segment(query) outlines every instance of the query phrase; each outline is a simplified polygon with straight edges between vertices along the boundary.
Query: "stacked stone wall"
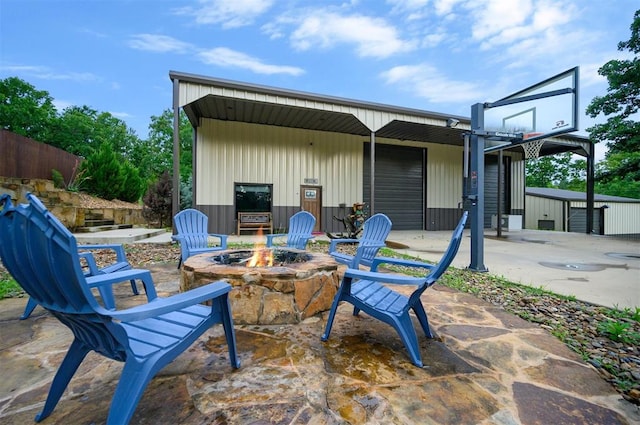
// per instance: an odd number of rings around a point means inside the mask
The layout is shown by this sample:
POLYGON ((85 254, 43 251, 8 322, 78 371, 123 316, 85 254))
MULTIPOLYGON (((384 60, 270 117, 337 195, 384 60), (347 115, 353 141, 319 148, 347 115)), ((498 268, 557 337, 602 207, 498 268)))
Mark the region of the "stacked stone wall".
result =
POLYGON ((56 188, 51 180, 39 179, 0 177, 0 194, 8 193, 14 203, 25 203, 27 193, 32 193, 37 196, 50 211, 68 228, 72 231, 85 226, 87 218, 101 217, 105 220, 112 220, 115 225, 146 225, 147 223, 143 216, 141 208, 130 208, 118 206, 93 206, 89 207, 84 204, 83 196, 79 193, 71 192, 56 188))

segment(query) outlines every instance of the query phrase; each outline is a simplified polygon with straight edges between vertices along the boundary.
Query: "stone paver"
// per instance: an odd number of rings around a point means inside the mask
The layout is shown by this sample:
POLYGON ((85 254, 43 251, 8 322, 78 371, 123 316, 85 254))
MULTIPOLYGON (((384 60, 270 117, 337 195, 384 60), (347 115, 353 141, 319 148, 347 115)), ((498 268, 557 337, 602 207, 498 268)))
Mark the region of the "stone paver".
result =
MULTIPOLYGON (((181 356, 161 371, 149 385, 135 412, 132 424, 507 424, 640 424, 639 408, 627 402, 577 355, 543 329, 471 296, 436 285, 422 296, 437 338, 419 338, 425 368, 414 367, 393 329, 363 314, 354 318, 348 305, 340 306, 329 341, 320 341, 327 313, 288 325, 236 325, 238 349, 243 366, 237 370, 231 369, 221 327, 214 327, 181 356)), ((3 372, 0 382, 0 424, 29 424, 42 406, 53 375, 71 339, 71 333, 39 306, 27 321, 18 320, 26 299, 0 300, 0 360, 3 372)), ((54 411, 44 424, 100 424, 106 421, 109 405, 122 365, 90 353, 54 411)), ((151 267, 160 294, 166 295, 178 290, 179 271, 171 264, 151 267)), ((118 289, 118 301, 131 305, 143 299, 144 295, 132 296, 127 284, 118 289)))

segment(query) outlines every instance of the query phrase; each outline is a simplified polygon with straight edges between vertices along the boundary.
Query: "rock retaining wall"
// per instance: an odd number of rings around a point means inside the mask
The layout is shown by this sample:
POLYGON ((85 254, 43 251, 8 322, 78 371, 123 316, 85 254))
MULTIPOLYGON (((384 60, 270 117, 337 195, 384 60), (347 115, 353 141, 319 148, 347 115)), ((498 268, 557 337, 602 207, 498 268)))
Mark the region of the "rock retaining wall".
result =
POLYGON ((82 195, 77 193, 55 188, 52 181, 41 179, 9 178, 0 176, 0 194, 9 193, 14 203, 26 203, 26 193, 34 193, 43 203, 71 232, 86 225, 85 219, 100 217, 104 220, 112 221, 116 225, 146 225, 147 223, 143 216, 141 208, 130 208, 115 206, 84 206, 82 195))

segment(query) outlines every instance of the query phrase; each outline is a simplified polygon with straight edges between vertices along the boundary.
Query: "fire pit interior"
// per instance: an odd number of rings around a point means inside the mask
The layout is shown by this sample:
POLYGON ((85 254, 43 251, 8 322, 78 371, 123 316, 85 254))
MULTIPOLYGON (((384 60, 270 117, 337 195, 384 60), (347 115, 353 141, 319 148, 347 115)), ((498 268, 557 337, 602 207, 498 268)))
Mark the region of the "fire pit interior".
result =
POLYGON ((273 324, 296 323, 321 312, 329 310, 338 286, 339 279, 337 269, 338 265, 332 257, 327 254, 315 253, 285 248, 270 248, 258 247, 254 249, 226 250, 192 256, 184 262, 181 275, 181 290, 188 290, 216 280, 228 281, 233 287, 230 296, 234 321, 239 324, 273 324))

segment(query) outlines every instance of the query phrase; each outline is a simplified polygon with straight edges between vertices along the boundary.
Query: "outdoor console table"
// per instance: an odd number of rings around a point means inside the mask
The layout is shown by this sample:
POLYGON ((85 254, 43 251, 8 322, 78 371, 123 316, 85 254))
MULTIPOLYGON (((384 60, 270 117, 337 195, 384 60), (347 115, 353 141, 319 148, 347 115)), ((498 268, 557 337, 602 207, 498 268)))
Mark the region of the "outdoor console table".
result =
POLYGON ((238 212, 237 229, 237 235, 239 236, 243 230, 248 231, 256 231, 260 229, 266 230, 267 228, 269 234, 273 234, 273 225, 272 214, 269 212, 238 212))

